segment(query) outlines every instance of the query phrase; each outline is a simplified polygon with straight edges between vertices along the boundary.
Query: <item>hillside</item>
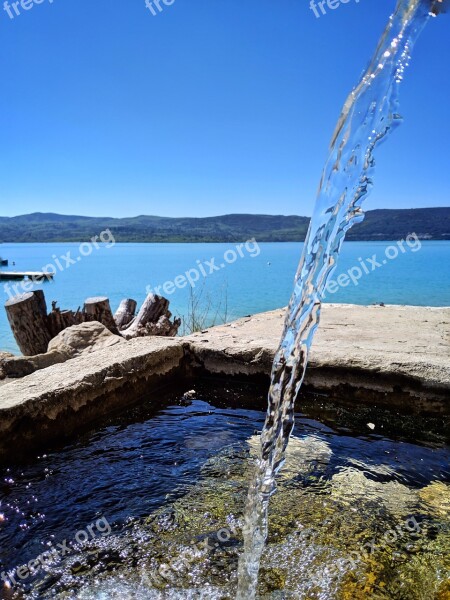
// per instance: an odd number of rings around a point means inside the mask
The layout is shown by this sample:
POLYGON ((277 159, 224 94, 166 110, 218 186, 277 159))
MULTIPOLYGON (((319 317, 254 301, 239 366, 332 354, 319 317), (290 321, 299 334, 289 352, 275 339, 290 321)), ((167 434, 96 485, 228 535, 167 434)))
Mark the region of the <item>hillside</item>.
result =
MULTIPOLYGON (((171 218, 152 216, 141 216, 119 219, 61 215, 50 213, 35 213, 14 217, 0 217, 0 242, 16 243, 21 242, 75 242, 88 240, 109 227, 117 242, 231 242, 242 241, 254 237, 259 241, 304 241, 309 222, 309 217, 239 214, 202 218, 171 218)), ((347 239, 355 241, 372 240, 398 240, 413 232, 423 238, 438 240, 450 239, 450 208, 376 210, 367 212, 365 220, 353 228, 347 235, 347 239)))

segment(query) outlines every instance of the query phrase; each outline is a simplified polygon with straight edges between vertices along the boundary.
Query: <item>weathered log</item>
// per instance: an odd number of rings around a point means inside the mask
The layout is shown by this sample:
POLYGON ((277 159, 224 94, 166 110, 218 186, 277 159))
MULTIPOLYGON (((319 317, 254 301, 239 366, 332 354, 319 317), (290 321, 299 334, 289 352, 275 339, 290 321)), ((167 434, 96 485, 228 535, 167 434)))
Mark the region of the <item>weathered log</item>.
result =
POLYGON ((15 297, 9 300, 5 303, 5 307, 8 319, 13 333, 20 350, 26 356, 32 356, 46 352, 51 336, 47 326, 45 300, 40 289, 38 292, 29 292, 15 297))
POLYGON ((47 326, 52 339, 68 327, 80 324, 85 320, 83 313, 81 313, 79 309, 75 312, 70 310, 61 310, 56 306, 56 302, 52 302, 52 312, 47 317, 47 326))
POLYGON ((32 293, 36 296, 35 297, 38 303, 40 313, 45 319, 47 316, 47 306, 44 291, 41 289, 38 290, 34 290, 32 293))
POLYGON ((135 316, 137 306, 137 302, 132 299, 123 299, 114 315, 115 322, 119 331, 124 329, 131 324, 135 316))
POLYGON ((85 321, 98 321, 113 333, 117 335, 120 335, 110 307, 109 299, 106 297, 94 297, 86 299, 83 310, 84 318, 85 321))
POLYGON ((149 294, 140 309, 137 316, 129 326, 120 332, 127 339, 152 335, 176 335, 180 324, 179 319, 172 323, 170 322, 171 312, 168 310, 169 302, 166 298, 153 294, 149 294), (163 316, 170 323, 171 327, 161 324, 158 329, 157 324, 163 316), (160 334, 155 332, 160 330, 160 334))
POLYGON ((145 327, 145 336, 160 336, 173 337, 177 335, 179 327, 181 326, 181 319, 176 319, 172 322, 167 315, 162 315, 156 323, 148 323, 145 327))

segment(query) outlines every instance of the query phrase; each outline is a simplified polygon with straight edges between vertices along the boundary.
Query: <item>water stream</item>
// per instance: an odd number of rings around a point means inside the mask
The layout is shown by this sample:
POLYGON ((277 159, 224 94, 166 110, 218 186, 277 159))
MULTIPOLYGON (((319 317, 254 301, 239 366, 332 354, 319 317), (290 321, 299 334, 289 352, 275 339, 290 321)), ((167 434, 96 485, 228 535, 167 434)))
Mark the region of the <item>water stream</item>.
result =
POLYGON ((295 286, 288 309, 283 335, 273 365, 268 410, 261 438, 261 452, 248 495, 244 531, 244 550, 239 561, 239 579, 237 600, 255 599, 260 562, 268 532, 268 510, 270 498, 276 489, 275 477, 284 463, 285 454, 294 423, 294 402, 303 382, 313 337, 319 323, 322 296, 328 279, 335 267, 346 232, 365 217, 360 207, 371 188, 374 165, 373 153, 375 148, 401 121, 398 111, 398 91, 415 42, 430 16, 436 16, 442 9, 442 3, 428 0, 399 0, 394 13, 390 19, 367 70, 346 101, 331 142, 330 154, 321 179, 316 204, 302 255, 295 279, 295 286))

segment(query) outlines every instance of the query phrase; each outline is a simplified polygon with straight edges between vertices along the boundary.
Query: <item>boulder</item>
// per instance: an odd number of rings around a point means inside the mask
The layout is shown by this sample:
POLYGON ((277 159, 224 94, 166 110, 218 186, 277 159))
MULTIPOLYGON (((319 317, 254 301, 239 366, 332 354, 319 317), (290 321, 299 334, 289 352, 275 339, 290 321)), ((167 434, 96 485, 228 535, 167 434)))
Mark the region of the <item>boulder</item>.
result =
POLYGON ((96 321, 92 321, 69 327, 65 329, 50 341, 48 347, 48 352, 57 351, 63 353, 69 353, 71 358, 92 352, 121 343, 125 343, 125 339, 112 333, 102 324, 96 321))
POLYGON ((28 357, 14 357, 13 355, 0 362, 0 371, 4 377, 18 378, 23 377, 37 371, 82 355, 87 354, 121 343, 127 343, 123 338, 110 332, 106 327, 99 322, 93 321, 72 326, 65 329, 49 342, 47 353, 28 357))

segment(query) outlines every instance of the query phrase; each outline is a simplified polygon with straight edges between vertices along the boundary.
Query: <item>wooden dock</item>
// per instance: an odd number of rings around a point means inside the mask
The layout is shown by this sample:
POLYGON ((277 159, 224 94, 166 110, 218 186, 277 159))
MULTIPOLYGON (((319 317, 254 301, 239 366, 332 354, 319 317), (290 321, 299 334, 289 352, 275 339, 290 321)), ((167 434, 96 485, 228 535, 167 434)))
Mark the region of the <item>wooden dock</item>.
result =
POLYGON ((28 271, 22 272, 4 271, 0 271, 0 280, 20 280, 29 279, 35 281, 41 281, 44 279, 53 279, 55 273, 47 272, 38 272, 28 271))

